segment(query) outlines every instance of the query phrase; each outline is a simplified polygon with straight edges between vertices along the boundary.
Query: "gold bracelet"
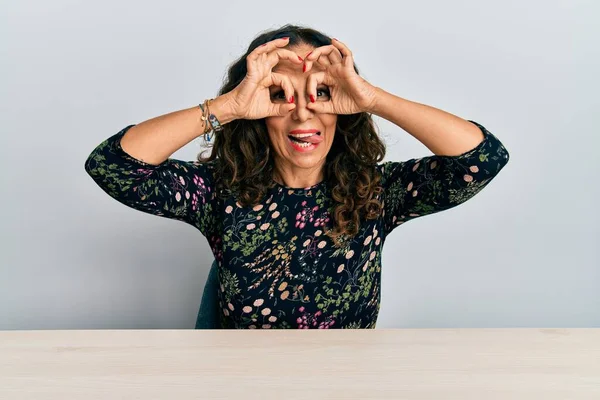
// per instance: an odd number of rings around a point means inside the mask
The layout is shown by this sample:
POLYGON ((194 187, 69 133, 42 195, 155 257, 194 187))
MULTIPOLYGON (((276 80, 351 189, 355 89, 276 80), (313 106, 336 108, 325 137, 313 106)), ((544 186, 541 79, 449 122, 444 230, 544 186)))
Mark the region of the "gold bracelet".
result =
POLYGON ((202 112, 201 119, 204 123, 204 129, 202 135, 206 134, 212 130, 212 127, 208 119, 209 112, 208 107, 208 100, 205 100, 203 106, 202 102, 199 106, 202 112))
POLYGON ((208 120, 210 123, 214 132, 217 132, 223 130, 223 127, 217 117, 217 116, 210 112, 210 102, 214 100, 215 99, 208 99, 206 103, 206 107, 208 111, 208 120))

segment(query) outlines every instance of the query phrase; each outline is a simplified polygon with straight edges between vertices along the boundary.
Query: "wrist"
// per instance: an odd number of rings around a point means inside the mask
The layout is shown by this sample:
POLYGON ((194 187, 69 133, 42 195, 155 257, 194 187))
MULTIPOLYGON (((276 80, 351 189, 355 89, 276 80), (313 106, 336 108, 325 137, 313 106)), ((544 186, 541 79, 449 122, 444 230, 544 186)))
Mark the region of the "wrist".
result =
POLYGON ((386 92, 382 89, 379 87, 374 86, 374 93, 373 98, 370 104, 366 107, 365 111, 369 113, 377 115, 380 110, 380 106, 382 102, 382 98, 384 97, 386 92))
POLYGON ((219 96, 210 102, 210 112, 216 116, 220 124, 220 125, 224 125, 238 118, 234 111, 233 103, 228 93, 219 96))

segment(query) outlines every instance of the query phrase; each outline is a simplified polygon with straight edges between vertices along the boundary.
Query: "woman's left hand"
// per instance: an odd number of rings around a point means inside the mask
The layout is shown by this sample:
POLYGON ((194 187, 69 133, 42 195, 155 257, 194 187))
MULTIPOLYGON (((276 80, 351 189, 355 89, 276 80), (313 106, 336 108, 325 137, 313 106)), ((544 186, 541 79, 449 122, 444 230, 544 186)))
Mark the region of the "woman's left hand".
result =
POLYGON ((307 89, 312 101, 307 104, 307 108, 321 113, 342 114, 354 114, 362 112, 368 112, 372 110, 376 101, 377 88, 369 83, 355 72, 352 52, 343 44, 334 38, 331 45, 322 46, 314 50, 304 59, 307 74, 315 62, 325 70, 312 73, 307 80, 307 89), (317 86, 322 85, 328 86, 331 97, 329 101, 319 101, 317 95, 317 86))

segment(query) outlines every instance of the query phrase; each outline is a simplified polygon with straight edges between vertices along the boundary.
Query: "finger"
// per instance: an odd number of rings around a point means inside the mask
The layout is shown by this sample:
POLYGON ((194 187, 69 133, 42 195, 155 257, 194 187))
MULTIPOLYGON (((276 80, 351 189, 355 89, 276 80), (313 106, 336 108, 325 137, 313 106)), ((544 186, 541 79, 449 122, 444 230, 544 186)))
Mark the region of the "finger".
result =
POLYGON ((343 57, 340 51, 335 46, 331 45, 332 46, 327 46, 328 48, 325 52, 324 50, 324 55, 327 55, 332 64, 339 63, 343 62, 342 61, 343 57))
POLYGON ((309 96, 312 95, 316 102, 317 99, 317 85, 322 84, 331 87, 335 85, 335 81, 331 77, 326 71, 321 71, 310 74, 307 80, 307 92, 309 96))
POLYGON ((273 83, 276 86, 280 87, 284 90, 285 96, 288 102, 288 103, 292 103, 292 98, 294 94, 294 89, 290 78, 284 75, 277 73, 272 72, 271 74, 273 83))
POLYGON ((331 102, 318 102, 312 103, 308 102, 306 106, 308 109, 315 113, 334 114, 333 106, 331 102))
POLYGON ((332 63, 329 57, 325 55, 320 56, 315 62, 317 64, 319 64, 325 67, 330 66, 331 66, 332 63))
POLYGON ((294 92, 293 86, 291 80, 287 76, 280 74, 276 73, 272 73, 271 76, 272 76, 273 84, 283 89, 288 103, 280 104, 272 104, 271 115, 280 116, 288 115, 292 110, 296 108, 296 104, 289 101, 293 98, 292 97, 294 92))
POLYGON ((323 46, 316 49, 306 57, 304 61, 305 65, 305 71, 309 71, 312 67, 313 63, 317 60, 322 56, 329 57, 330 63, 335 63, 342 62, 342 55, 338 49, 331 45, 323 46))
POLYGON ((310 99, 309 103, 314 103, 317 99, 317 86, 324 81, 325 77, 325 73, 323 72, 317 72, 310 75, 307 80, 307 93, 310 99))
POLYGON ((318 101, 317 94, 317 85, 322 84, 329 85, 330 83, 327 75, 324 70, 320 72, 317 72, 310 75, 307 80, 307 90, 308 94, 311 99, 307 104, 306 107, 314 112, 321 113, 334 113, 333 106, 331 101, 322 102, 324 101, 318 101), (315 100, 314 102, 311 100, 315 100))
POLYGON ((293 110, 297 107, 295 103, 271 103, 270 105, 270 109, 269 116, 283 116, 287 115, 293 110))
MULTIPOLYGON (((264 69, 261 68, 265 64, 265 60, 269 58, 269 53, 280 48, 280 47, 288 45, 288 40, 280 39, 276 39, 276 40, 268 42, 260 46, 252 51, 246 58, 246 66, 248 71, 254 71, 255 74, 264 69)), ((273 66, 269 66, 270 70, 273 66)), ((258 74, 262 75, 262 71, 258 74)))
POLYGON ((260 55, 266 53, 273 50, 273 49, 285 46, 289 43, 289 38, 280 38, 268 42, 261 45, 254 49, 246 58, 251 58, 256 59, 260 55))
POLYGON ((331 64, 336 64, 341 63, 343 62, 341 54, 337 49, 335 52, 333 50, 327 57, 331 64))
MULTIPOLYGON (((315 64, 322 66, 325 69, 332 65, 327 55, 323 55, 313 62, 313 66, 315 64)), ((303 69, 303 73, 304 72, 308 71, 306 63, 304 63, 303 69)), ((309 68, 312 69, 312 66, 309 68)))
POLYGON ((354 67, 354 63, 353 54, 349 48, 344 44, 338 40, 334 38, 332 41, 332 45, 336 47, 339 50, 343 57, 343 63, 345 67, 351 66, 352 68, 354 67))
POLYGON ((284 60, 288 60, 296 64, 302 64, 303 60, 299 57, 297 53, 287 49, 276 49, 267 54, 267 64, 270 70, 281 61, 284 60))
POLYGON ((295 104, 292 104, 287 103, 283 104, 273 104, 275 110, 274 111, 274 115, 279 116, 284 116, 290 114, 291 111, 295 109, 295 104))
POLYGON ((316 112, 333 113, 333 105, 331 101, 318 101, 317 91, 317 87, 321 84, 325 85, 330 86, 332 82, 330 82, 329 75, 327 75, 325 71, 320 71, 322 72, 317 72, 310 75, 307 80, 307 92, 310 100, 307 104, 307 108, 308 108, 316 112))

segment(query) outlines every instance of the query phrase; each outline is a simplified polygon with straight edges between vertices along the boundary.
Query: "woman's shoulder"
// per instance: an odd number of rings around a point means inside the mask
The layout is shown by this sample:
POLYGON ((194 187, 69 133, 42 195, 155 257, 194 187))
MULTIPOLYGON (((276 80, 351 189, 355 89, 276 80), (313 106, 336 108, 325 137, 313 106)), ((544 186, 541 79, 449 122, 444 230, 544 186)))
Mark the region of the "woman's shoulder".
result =
POLYGON ((164 166, 167 170, 171 170, 178 179, 183 182, 187 180, 193 181, 193 184, 205 186, 212 186, 216 183, 217 177, 218 160, 206 160, 202 161, 198 159, 186 161, 174 158, 170 158, 165 162, 164 166))

